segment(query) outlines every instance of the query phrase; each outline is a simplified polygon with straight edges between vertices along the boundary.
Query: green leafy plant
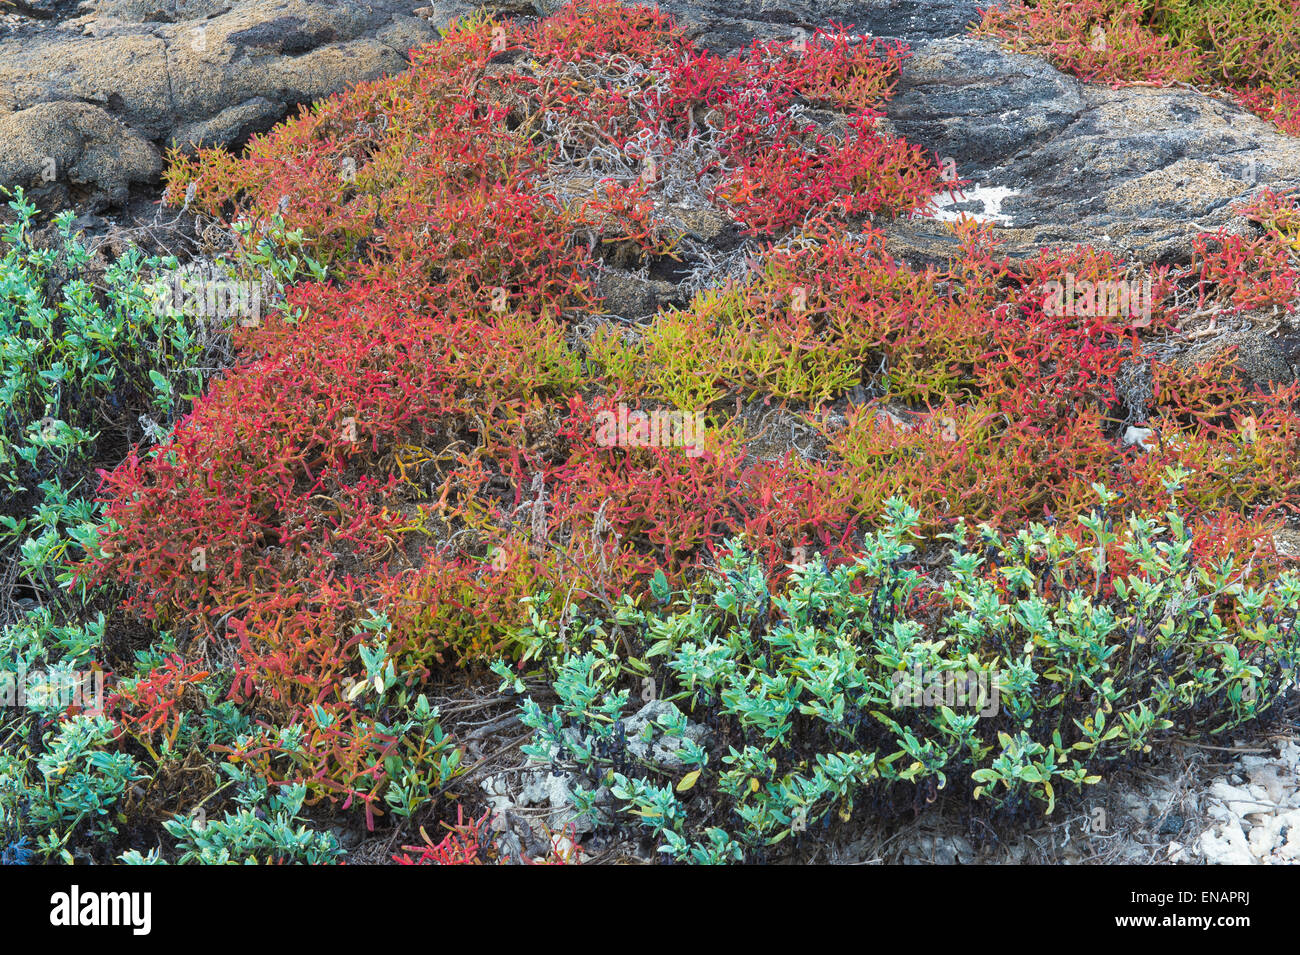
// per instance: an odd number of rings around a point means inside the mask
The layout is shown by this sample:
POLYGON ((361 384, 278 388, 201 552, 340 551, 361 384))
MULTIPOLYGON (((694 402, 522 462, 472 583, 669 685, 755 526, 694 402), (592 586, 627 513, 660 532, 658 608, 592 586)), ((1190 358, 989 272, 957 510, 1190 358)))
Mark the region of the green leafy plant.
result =
MULTIPOLYGON (((1010 814, 1032 807, 1051 814, 1059 794, 1097 782, 1105 764, 1145 753, 1176 736, 1209 737, 1263 715, 1290 684, 1300 656, 1300 576, 1288 572, 1267 588, 1250 587, 1234 560, 1197 561, 1188 527, 1175 509, 1163 521, 1113 516, 1114 495, 1099 486, 1100 505, 1069 528, 1035 523, 1008 537, 988 527, 957 526, 938 571, 922 575, 910 537, 920 514, 895 499, 855 561, 830 568, 820 558, 795 569, 783 588, 770 590, 768 576, 737 541, 698 591, 647 611, 626 600, 612 618, 587 621, 548 677, 559 702, 546 706, 524 698, 520 718, 536 735, 525 751, 535 760, 577 772, 586 783, 574 789, 576 806, 606 825, 637 821, 675 861, 715 862, 762 857, 785 840, 861 808, 922 807, 943 793, 972 810, 984 804, 1010 814), (627 736, 628 707, 637 684, 658 687, 640 716, 652 715, 641 738, 627 736), (617 649, 639 631, 632 659, 617 649)), ((526 687, 501 663, 495 669, 517 693, 526 687)))
POLYGON ((90 473, 103 446, 141 435, 140 416, 157 415, 154 427, 165 431, 205 380, 203 357, 210 343, 191 317, 156 307, 152 274, 176 262, 143 256, 134 248, 107 264, 72 231, 72 211, 54 217, 58 243, 48 248, 34 245, 31 238, 34 209, 19 189, 9 205, 16 217, 4 232, 5 252, 0 261, 0 486, 6 494, 0 513, 0 554, 17 549, 22 573, 37 587, 49 588, 64 580, 87 531, 96 524, 97 509, 88 502, 90 473))
MULTIPOLYGON (((241 807, 217 819, 209 819, 199 811, 164 822, 164 829, 177 841, 178 862, 208 865, 246 864, 326 864, 339 862, 345 854, 333 833, 317 831, 300 815, 308 791, 300 784, 269 790, 265 782, 227 763, 223 768, 243 785, 236 799, 241 807)), ((120 859, 127 864, 157 864, 162 861, 156 851, 147 856, 130 849, 120 859)))
POLYGON ((35 844, 41 856, 71 863, 75 858, 69 847, 77 845, 84 839, 94 843, 107 843, 118 833, 118 805, 129 784, 144 777, 138 773, 135 761, 129 754, 112 751, 114 724, 104 717, 81 715, 61 722, 44 737, 44 751, 34 760, 35 780, 29 780, 27 761, 7 752, 0 756, 0 831, 22 834, 27 826, 35 836, 35 844))

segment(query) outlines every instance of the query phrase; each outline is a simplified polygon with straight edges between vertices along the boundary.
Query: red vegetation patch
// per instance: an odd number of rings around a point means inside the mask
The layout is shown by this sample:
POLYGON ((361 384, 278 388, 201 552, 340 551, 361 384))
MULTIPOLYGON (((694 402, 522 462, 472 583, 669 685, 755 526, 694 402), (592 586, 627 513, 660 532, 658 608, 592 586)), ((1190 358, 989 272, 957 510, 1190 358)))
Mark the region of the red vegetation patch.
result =
POLYGON ((1293 136, 1300 127, 1300 102, 1296 85, 1300 70, 1300 50, 1294 41, 1300 26, 1300 2, 1289 0, 1263 4, 1250 0, 1220 0, 1210 3, 1188 0, 1015 0, 1007 6, 985 10, 977 31, 1000 37, 1013 49, 1041 54, 1061 69, 1087 80, 1119 84, 1136 82, 1160 85, 1188 83, 1227 90, 1244 106, 1293 136))
MULTIPOLYGON (((104 475, 106 522, 84 576, 125 586, 134 612, 236 649, 230 697, 302 732, 291 742, 265 724, 232 756, 278 781, 305 781, 312 801, 364 806, 371 825, 398 786, 416 786, 445 755, 351 695, 365 671, 366 624, 378 619, 397 685, 415 691, 445 670, 515 653, 528 599, 542 593, 555 610, 639 598, 657 569, 684 586, 731 536, 742 536, 778 573, 799 548, 841 558, 894 494, 918 506, 930 539, 962 516, 1005 526, 1072 515, 1091 501, 1094 481, 1124 492, 1134 512, 1164 508, 1174 466, 1209 550, 1259 551, 1260 569, 1271 559, 1271 511, 1295 505, 1296 393, 1241 390, 1225 364, 1173 369, 1144 353, 1144 343, 1186 318, 1167 269, 1144 273, 1091 248, 1011 262, 979 228, 959 225, 960 253, 943 268, 915 269, 893 259, 863 215, 912 212, 933 194, 938 174, 916 148, 876 132, 874 106, 889 93, 901 51, 818 33, 803 52, 768 43, 727 59, 694 49, 659 12, 601 2, 578 5, 533 26, 470 24, 418 55, 410 71, 333 98, 252 143, 243 159, 212 151, 173 160, 168 188, 205 211, 268 226, 279 216, 333 266, 335 281, 292 288, 293 320, 278 314, 238 334, 241 361, 203 395, 166 444, 104 475), (648 259, 672 247, 657 189, 674 156, 713 157, 698 176, 741 226, 777 239, 751 273, 632 333, 620 327, 581 341, 570 319, 594 315, 594 248, 614 243, 648 259), (608 446, 597 418, 619 406, 702 416, 699 446, 608 446), (565 193, 556 152, 596 144, 639 164, 565 193), (790 110, 801 101, 850 110, 839 139, 800 122, 790 110), (746 402, 804 436, 773 452, 758 446, 746 402), (1160 435, 1147 449, 1123 440, 1130 426, 1160 435)), ((1294 295, 1294 205, 1279 197, 1252 210, 1261 236, 1206 238, 1189 291, 1198 306, 1253 307, 1294 295)), ((144 732, 167 726, 189 672, 179 663, 131 698, 144 732)), ((402 861, 474 861, 469 829, 402 861)))

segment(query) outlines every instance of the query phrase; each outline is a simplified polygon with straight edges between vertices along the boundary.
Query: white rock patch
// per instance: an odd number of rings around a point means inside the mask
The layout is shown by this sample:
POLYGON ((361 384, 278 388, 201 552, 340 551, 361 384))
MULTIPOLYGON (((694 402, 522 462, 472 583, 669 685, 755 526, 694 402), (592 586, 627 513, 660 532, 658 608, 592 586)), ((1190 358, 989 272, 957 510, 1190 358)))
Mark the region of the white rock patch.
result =
POLYGON ((1230 779, 1219 779, 1212 784, 1207 795, 1207 814, 1218 823, 1201 834, 1198 847, 1209 863, 1231 865, 1270 864, 1295 864, 1300 861, 1300 747, 1294 739, 1278 743, 1278 756, 1244 755, 1238 761, 1238 772, 1230 779))
POLYGON ((968 216, 981 223, 990 223, 1008 227, 1012 221, 1010 216, 1001 212, 1002 203, 1008 198, 1017 195, 1017 191, 1007 187, 982 187, 977 184, 957 196, 951 192, 938 195, 932 200, 930 211, 935 220, 946 222, 954 222, 968 216), (974 202, 982 203, 984 212, 974 213, 951 208, 958 204, 962 205, 974 202))

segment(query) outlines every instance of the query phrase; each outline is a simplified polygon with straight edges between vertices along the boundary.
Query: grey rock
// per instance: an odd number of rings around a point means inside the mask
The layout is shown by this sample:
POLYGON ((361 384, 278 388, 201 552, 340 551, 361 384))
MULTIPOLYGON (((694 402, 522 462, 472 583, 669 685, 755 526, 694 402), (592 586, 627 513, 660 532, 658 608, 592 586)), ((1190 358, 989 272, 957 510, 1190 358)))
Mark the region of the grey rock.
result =
POLYGON ((75 8, 79 0, 7 0, 5 5, 9 10, 10 15, 19 15, 41 20, 52 19, 75 8))
MULTIPOLYGON (((579 815, 573 803, 572 790, 578 779, 572 773, 540 770, 526 773, 515 785, 504 776, 492 776, 480 783, 493 813, 493 828, 502 833, 514 832, 522 837, 524 846, 531 852, 554 835, 567 832, 579 837, 587 836, 595 830, 595 821, 587 816, 579 815)), ((614 799, 608 789, 602 786, 596 792, 596 803, 607 808, 614 799)), ((509 851, 503 847, 502 853, 509 856, 509 851)))
POLYGON ((178 126, 172 136, 175 141, 206 148, 218 146, 230 146, 236 148, 243 146, 251 136, 267 131, 283 118, 283 104, 259 95, 246 101, 227 108, 210 118, 178 126))
POLYGON ((100 0, 82 6, 92 8, 96 19, 103 22, 118 21, 125 23, 174 23, 182 21, 206 19, 229 11, 235 4, 229 0, 100 0))
POLYGON ((641 277, 629 272, 615 269, 601 269, 597 283, 599 293, 604 300, 604 308, 608 313, 627 319, 637 319, 655 314, 663 304, 681 298, 680 290, 675 284, 641 277))
POLYGON ((519 835, 513 831, 507 830, 497 835, 496 844, 500 857, 508 863, 519 863, 525 855, 525 848, 519 835))
POLYGON ((1287 385, 1296 379, 1300 363, 1300 350, 1294 347, 1300 343, 1300 337, 1271 336, 1256 327, 1242 330, 1229 331, 1211 341, 1193 347, 1180 358, 1181 364, 1190 365, 1207 361, 1231 348, 1235 348, 1233 363, 1245 379, 1255 386, 1268 390, 1277 385, 1287 385))
MULTIPOLYGON (((683 742, 678 738, 665 736, 662 724, 664 717, 676 718, 681 713, 674 704, 661 700, 655 700, 645 704, 638 712, 627 719, 625 726, 628 752, 639 759, 645 760, 667 771, 681 771, 685 766, 678 752, 683 742)), ((685 737, 702 746, 707 736, 707 729, 699 724, 687 721, 685 737)))
POLYGON ((893 97, 885 104, 892 131, 935 152, 939 157, 954 157, 960 179, 986 179, 1010 157, 1034 152, 1052 139, 1086 110, 1082 85, 1037 57, 1003 53, 986 41, 964 37, 917 46, 903 66, 893 97))
POLYGON ((517 798, 517 804, 524 807, 532 806, 547 807, 553 809, 566 809, 572 806, 572 796, 568 783, 568 775, 559 773, 549 772, 547 773, 538 773, 520 793, 517 798))
MULTIPOLYGON (((672 15, 688 27, 688 35, 702 46, 715 52, 733 52, 757 40, 786 39, 797 29, 808 31, 836 23, 857 33, 912 42, 959 35, 978 18, 977 4, 958 0, 877 0, 873 2, 849 2, 845 0, 759 0, 742 5, 704 0, 660 0, 660 9, 672 15)), ((539 0, 537 5, 541 10, 558 6, 557 0, 539 0)))
MULTIPOLYGON (((1011 255, 1030 255, 1042 246, 1086 243, 1147 261, 1175 261, 1189 256, 1193 236, 1230 222, 1232 205, 1266 186, 1284 188, 1300 184, 1300 142, 1238 107, 1194 91, 1130 87, 1118 89, 1080 83, 1035 57, 1005 52, 982 38, 963 37, 920 44, 904 65, 895 96, 887 105, 888 128, 943 158, 950 157, 974 202, 968 209, 996 221, 996 233, 1011 255)), ((887 226, 896 255, 933 261, 951 251, 955 243, 943 221, 914 219, 887 226)))
POLYGON ((154 145, 113 118, 105 109, 88 103, 59 102, 38 104, 0 117, 0 142, 6 143, 6 149, 0 152, 0 184, 21 186, 44 208, 67 206, 84 200, 96 211, 105 204, 125 202, 131 184, 153 182, 162 171, 162 157, 154 145))
POLYGON ((30 21, 0 39, 0 122, 5 122, 12 154, 0 166, 0 185, 27 184, 47 167, 47 156, 80 178, 58 175, 58 188, 43 182, 45 201, 81 201, 96 209, 123 202, 122 184, 156 183, 162 167, 151 157, 170 146, 239 146, 300 107, 357 83, 404 69, 410 48, 436 40, 438 28, 476 8, 470 0, 370 0, 366 4, 335 0, 102 0, 77 6, 51 5, 51 19, 30 21), (104 162, 58 163, 84 145, 104 162))
POLYGON ((1277 340, 1259 331, 1254 331, 1240 337, 1237 341, 1236 363, 1253 383, 1265 387, 1288 384, 1296 378, 1295 367, 1288 361, 1288 357, 1277 340))

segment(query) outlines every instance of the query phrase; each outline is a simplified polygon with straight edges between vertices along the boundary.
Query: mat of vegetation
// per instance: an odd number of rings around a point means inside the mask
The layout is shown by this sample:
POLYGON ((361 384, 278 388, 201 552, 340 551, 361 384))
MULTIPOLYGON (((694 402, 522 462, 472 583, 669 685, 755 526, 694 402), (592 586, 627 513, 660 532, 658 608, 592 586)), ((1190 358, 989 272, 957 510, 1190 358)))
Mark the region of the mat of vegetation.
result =
POLYGON ((1237 102, 1294 136, 1300 134, 1300 1, 1295 0, 1016 0, 985 12, 978 31, 1006 39, 1016 49, 1041 53, 1063 70, 1087 79, 1117 83, 1190 84, 1229 93, 1237 102))
POLYGON ((1203 235, 1190 262, 1149 268, 1085 246, 1011 261, 985 225, 955 223, 953 259, 921 270, 887 254, 880 222, 924 211, 944 183, 934 159, 876 124, 907 50, 837 28, 723 57, 698 48, 655 9, 588 0, 536 22, 461 21, 400 74, 328 99, 253 141, 239 157, 217 150, 169 157, 167 199, 219 223, 237 247, 193 284, 263 290, 218 329, 198 297, 173 297, 178 263, 125 257, 88 282, 85 249, 33 250, 14 226, 1 280, 6 537, 12 585, 34 597, 0 637, 0 670, 108 672, 104 711, 34 697, 0 724, 0 820, 7 859, 152 862, 334 861, 358 830, 386 835, 403 862, 476 862, 495 858, 460 737, 434 699, 456 684, 518 692, 531 757, 587 780, 573 795, 592 822, 684 861, 768 860, 830 829, 941 801, 959 812, 1049 813, 1117 762, 1151 753, 1172 739, 1213 735, 1266 715, 1295 673, 1300 583, 1273 541, 1297 510, 1300 386, 1254 388, 1227 355, 1199 364, 1178 359, 1180 323, 1213 309, 1279 316, 1298 296, 1300 212, 1293 197, 1264 191, 1241 212, 1247 228, 1203 235), (897 699, 898 672, 1003 673, 997 715, 897 699), (598 279, 615 271, 645 280, 670 274, 694 294, 638 324, 607 314, 598 279), (628 738, 625 719, 650 685, 658 716, 642 737, 628 738), (1142 287, 1143 314, 1108 303, 1110 291, 1142 287))

